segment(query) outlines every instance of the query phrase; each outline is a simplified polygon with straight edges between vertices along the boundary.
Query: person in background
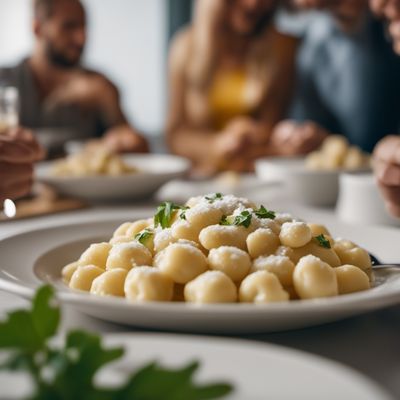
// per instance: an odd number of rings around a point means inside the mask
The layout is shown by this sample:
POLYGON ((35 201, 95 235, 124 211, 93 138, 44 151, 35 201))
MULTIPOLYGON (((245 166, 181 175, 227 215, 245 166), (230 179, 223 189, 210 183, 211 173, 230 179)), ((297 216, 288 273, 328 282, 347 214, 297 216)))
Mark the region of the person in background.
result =
MULTIPOLYGON (((170 95, 167 126, 167 141, 172 152, 189 158, 193 161, 195 170, 201 174, 212 174, 222 170, 248 171, 253 169, 253 160, 260 156, 279 153, 282 146, 278 139, 274 141, 271 134, 273 128, 286 114, 291 97, 294 77, 294 61, 297 45, 296 40, 277 31, 272 22, 279 0, 197 0, 193 22, 189 27, 177 34, 172 43, 169 60, 169 81, 170 95)), ((320 136, 315 141, 320 144, 320 136)))
MULTIPOLYGON (((298 79, 298 87, 290 115, 296 121, 305 121, 310 120, 322 127, 328 131, 345 135, 352 144, 361 147, 364 151, 371 152, 378 141, 386 135, 397 130, 400 119, 398 108, 400 101, 400 60, 393 51, 385 36, 384 24, 371 15, 368 6, 368 0, 292 0, 299 9, 318 9, 325 12, 325 16, 315 17, 308 26, 299 53, 297 65, 298 79)), ((292 122, 293 135, 301 127, 292 122)), ((277 126, 278 133, 282 126, 277 126)))
POLYGON ((33 180, 33 163, 40 160, 44 157, 44 150, 38 143, 31 132, 25 129, 19 128, 8 130, 5 134, 0 135, 0 202, 3 202, 6 198, 16 199, 29 193, 33 180))
POLYGON ((116 151, 127 152, 146 152, 148 148, 146 141, 128 122, 122 111, 117 88, 102 74, 84 68, 81 64, 81 59, 86 43, 86 17, 84 8, 80 0, 34 0, 34 12, 33 29, 35 40, 33 53, 14 68, 0 70, 0 75, 11 85, 18 88, 20 100, 20 124, 35 131, 40 141, 46 142, 52 151, 52 144, 62 146, 67 139, 87 139, 103 136, 105 144, 116 151), (43 136, 47 130, 51 135, 50 139, 43 136))
MULTIPOLYGON (((400 217, 400 136, 390 135, 380 141, 374 150, 373 159, 374 172, 380 189, 385 201, 387 208, 392 215, 400 217)), ((396 52, 400 55, 400 0, 370 0, 370 4, 373 11, 379 16, 387 18, 389 22, 389 31, 393 39, 393 45, 396 52)), ((399 112, 400 102, 396 110, 399 112)), ((400 76, 400 69, 398 73, 400 76)))

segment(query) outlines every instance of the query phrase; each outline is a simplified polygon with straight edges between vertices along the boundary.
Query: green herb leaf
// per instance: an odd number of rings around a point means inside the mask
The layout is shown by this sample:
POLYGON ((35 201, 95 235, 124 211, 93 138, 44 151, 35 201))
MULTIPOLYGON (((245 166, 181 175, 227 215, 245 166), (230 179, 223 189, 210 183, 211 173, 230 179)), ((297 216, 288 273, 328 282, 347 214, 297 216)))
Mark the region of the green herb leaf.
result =
POLYGON ((152 363, 142 369, 135 374, 127 385, 122 396, 117 399, 122 400, 136 399, 151 400, 200 400, 217 399, 226 395, 232 391, 232 387, 228 384, 220 383, 213 385, 208 385, 198 386, 193 381, 193 376, 199 366, 198 362, 194 362, 181 369, 172 370, 163 368, 154 363, 152 363))
POLYGON ((331 245, 329 241, 324 235, 325 234, 321 234, 317 236, 316 235, 315 239, 321 247, 322 247, 330 249, 331 247, 331 245))
POLYGON ((180 219, 186 220, 186 211, 191 207, 183 206, 181 208, 181 212, 179 216, 180 219))
POLYGON ((220 220, 219 225, 228 226, 228 225, 232 225, 233 220, 231 218, 224 215, 223 217, 222 215, 221 222, 220 220))
POLYGON ((142 244, 145 244, 147 240, 153 236, 154 234, 154 233, 151 229, 147 228, 146 227, 145 229, 136 234, 134 238, 139 242, 142 244))
POLYGON ((223 198, 223 194, 221 193, 215 193, 210 196, 207 196, 205 197, 208 202, 212 204, 213 203, 217 200, 221 200, 223 198))
POLYGON ((177 205, 171 202, 168 202, 168 201, 163 203, 157 208, 156 213, 154 217, 154 226, 156 227, 160 225, 163 229, 167 228, 171 226, 172 219, 174 211, 175 211, 182 208, 182 206, 177 205))
POLYGON ((71 399, 100 400, 199 400, 218 399, 232 391, 232 387, 225 383, 206 385, 196 385, 192 377, 198 368, 197 362, 180 369, 167 369, 153 363, 133 373, 122 386, 109 388, 105 387, 97 387, 95 378, 100 369, 123 356, 124 352, 123 348, 104 348, 100 336, 79 330, 68 333, 64 347, 56 349, 49 346, 48 339, 56 333, 59 324, 60 312, 52 289, 49 285, 38 290, 31 310, 20 310, 9 313, 7 321, 0 323, 0 348, 11 350, 7 360, 0 366, 0 370, 14 371, 19 370, 28 372, 31 376, 35 391, 29 400, 67 400, 71 399))
POLYGON ((34 351, 43 348, 47 340, 56 333, 59 324, 60 316, 60 311, 54 295, 54 289, 50 286, 44 286, 38 291, 33 300, 33 305, 32 310, 20 310, 12 312, 8 314, 8 319, 0 324, 0 348, 15 349, 23 349, 27 351, 34 351))
POLYGON ((269 210, 267 210, 262 204, 259 209, 254 212, 257 217, 261 219, 275 219, 276 217, 276 212, 269 210))
POLYGON ((228 216, 230 217, 223 216, 219 224, 222 225, 226 225, 243 226, 247 228, 251 225, 252 215, 250 211, 244 210, 246 211, 242 211, 239 215, 235 216, 228 216))

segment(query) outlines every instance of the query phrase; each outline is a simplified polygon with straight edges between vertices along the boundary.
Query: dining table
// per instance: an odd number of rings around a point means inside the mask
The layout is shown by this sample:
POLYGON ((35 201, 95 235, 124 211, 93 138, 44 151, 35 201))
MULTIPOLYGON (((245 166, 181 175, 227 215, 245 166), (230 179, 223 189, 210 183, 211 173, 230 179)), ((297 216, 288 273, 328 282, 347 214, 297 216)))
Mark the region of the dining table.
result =
MULTIPOLYGON (((331 323, 299 329, 280 332, 237 335, 217 335, 225 337, 229 336, 264 343, 272 343, 304 351, 336 361, 362 373, 380 385, 396 398, 400 398, 400 297, 397 305, 331 323)), ((134 203, 110 204, 93 204, 89 208, 26 219, 16 220, 11 219, 0 223, 0 240, 31 230, 74 223, 91 222, 107 219, 129 220, 130 215, 138 212, 153 215, 160 198, 154 197, 134 203)), ((267 204, 270 209, 289 210, 294 214, 306 218, 312 214, 314 221, 322 221, 327 225, 337 218, 334 208, 318 208, 299 205, 291 199, 286 197, 284 191, 267 189, 260 186, 259 188, 253 187, 248 197, 267 204)), ((77 327, 104 334, 123 332, 146 332, 150 329, 114 324, 91 317, 68 305, 63 305, 63 313, 61 333, 77 327)), ((29 301, 6 292, 0 292, 0 320, 4 318, 7 312, 19 308, 29 306, 29 301)), ((185 188, 185 181, 180 184, 185 188)), ((188 186, 193 186, 192 181, 188 186)), ((399 245, 393 242, 393 246, 399 245)))

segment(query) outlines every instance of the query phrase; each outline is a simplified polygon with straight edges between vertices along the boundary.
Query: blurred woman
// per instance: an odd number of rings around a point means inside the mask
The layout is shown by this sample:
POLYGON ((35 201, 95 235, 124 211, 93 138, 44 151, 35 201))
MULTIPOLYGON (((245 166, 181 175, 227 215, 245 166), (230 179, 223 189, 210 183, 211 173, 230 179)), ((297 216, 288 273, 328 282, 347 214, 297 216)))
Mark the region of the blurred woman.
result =
POLYGON ((248 171, 252 169, 254 159, 263 155, 279 153, 279 143, 272 142, 271 133, 273 126, 284 117, 291 97, 294 73, 294 60, 297 43, 293 38, 282 34, 276 30, 272 21, 279 2, 275 0, 197 0, 193 22, 189 27, 178 34, 173 42, 170 53, 170 74, 169 78, 170 94, 167 133, 169 146, 172 152, 191 158, 198 173, 209 174, 222 170, 248 171))
POLYGON ((30 192, 33 181, 33 166, 34 162, 38 161, 44 157, 44 152, 33 136, 31 132, 21 128, 17 128, 9 131, 5 134, 0 135, 0 200, 1 202, 8 198, 15 199, 23 196, 30 192))

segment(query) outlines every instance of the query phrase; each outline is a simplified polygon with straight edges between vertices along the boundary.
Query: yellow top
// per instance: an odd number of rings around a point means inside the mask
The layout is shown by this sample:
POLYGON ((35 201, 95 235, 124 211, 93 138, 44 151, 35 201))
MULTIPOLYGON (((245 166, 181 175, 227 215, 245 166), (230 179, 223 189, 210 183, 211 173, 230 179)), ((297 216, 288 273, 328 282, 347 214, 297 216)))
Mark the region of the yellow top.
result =
POLYGON ((217 129, 223 129, 224 127, 229 121, 238 116, 248 115, 252 112, 252 107, 246 98, 247 74, 246 70, 241 68, 229 70, 221 70, 216 73, 209 90, 209 104, 214 123, 217 129))

